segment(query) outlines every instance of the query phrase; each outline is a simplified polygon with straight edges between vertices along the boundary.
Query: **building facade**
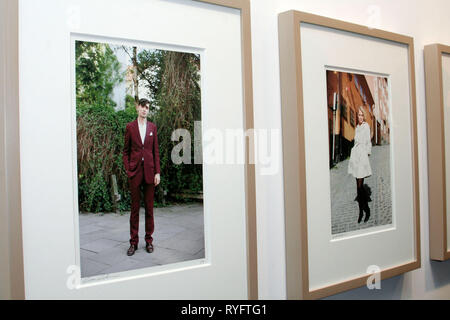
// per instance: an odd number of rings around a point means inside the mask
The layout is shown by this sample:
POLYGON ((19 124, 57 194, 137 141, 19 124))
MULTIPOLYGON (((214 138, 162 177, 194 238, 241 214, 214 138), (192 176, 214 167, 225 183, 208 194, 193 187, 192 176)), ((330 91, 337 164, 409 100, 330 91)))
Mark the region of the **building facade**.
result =
POLYGON ((372 144, 374 145, 389 144, 389 108, 388 79, 384 77, 371 76, 367 75, 328 70, 326 71, 327 85, 327 101, 329 137, 329 150, 330 168, 335 166, 339 162, 348 158, 354 143, 355 130, 358 123, 357 115, 360 106, 363 110, 365 118, 370 127, 372 144))

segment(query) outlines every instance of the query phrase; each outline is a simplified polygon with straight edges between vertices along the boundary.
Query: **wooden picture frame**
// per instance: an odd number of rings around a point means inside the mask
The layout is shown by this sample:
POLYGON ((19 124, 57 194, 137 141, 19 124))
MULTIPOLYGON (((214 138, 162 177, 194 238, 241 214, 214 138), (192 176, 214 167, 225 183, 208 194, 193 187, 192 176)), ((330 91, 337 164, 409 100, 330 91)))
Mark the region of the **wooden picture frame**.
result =
MULTIPOLYGON (((392 266, 380 269, 380 279, 386 279, 419 268, 421 264, 420 243, 420 232, 417 141, 414 53, 413 39, 410 37, 370 28, 364 26, 292 10, 279 14, 278 20, 282 109, 285 210, 287 299, 314 299, 321 298, 366 285, 370 276, 365 271, 311 290, 310 283, 310 253, 321 248, 309 248, 308 202, 319 195, 308 194, 306 152, 305 147, 306 143, 305 124, 307 113, 304 102, 304 79, 311 79, 312 75, 303 73, 302 55, 305 44, 302 37, 303 26, 308 25, 314 30, 319 29, 353 37, 359 41, 366 39, 379 42, 387 46, 400 46, 408 51, 405 53, 409 75, 409 96, 404 99, 409 99, 408 116, 401 120, 410 128, 411 170, 408 174, 412 182, 410 197, 412 201, 412 211, 408 213, 412 226, 409 230, 414 240, 409 241, 413 252, 410 261, 396 263, 392 266)), ((320 43, 322 39, 314 38, 315 43, 320 43)), ((330 268, 332 268, 332 261, 326 261, 330 268)), ((325 43, 322 48, 330 48, 325 43)), ((309 167, 318 165, 314 163, 309 167)))
MULTIPOLYGON (((37 242, 34 234, 26 233, 32 225, 31 219, 32 212, 26 204, 30 200, 32 192, 27 186, 32 181, 30 171, 26 169, 21 171, 21 180, 13 183, 7 182, 5 188, 13 192, 18 190, 9 206, 14 212, 10 213, 11 217, 17 217, 10 221, 15 224, 11 230, 24 231, 28 236, 22 239, 21 231, 10 236, 10 240, 21 240, 11 244, 11 249, 19 258, 25 257, 23 261, 16 261, 24 269, 16 268, 15 279, 19 279, 19 286, 23 285, 25 289, 18 287, 11 291, 24 292, 19 298, 46 298, 54 296, 63 297, 70 299, 77 297, 82 290, 72 290, 66 286, 66 278, 71 276, 60 267, 58 275, 52 274, 45 293, 38 291, 43 286, 36 284, 42 279, 35 275, 39 268, 32 262, 44 263, 36 257, 34 247, 37 242), (18 201, 22 201, 22 208, 18 201), (23 251, 21 246, 23 241, 23 251), (61 295, 61 291, 66 292, 61 295)), ((250 5, 250 0, 197 0, 193 1, 180 1, 157 4, 162 6, 166 5, 183 6, 201 9, 201 14, 208 19, 215 14, 232 15, 233 26, 237 30, 236 34, 240 34, 240 39, 235 36, 233 41, 240 43, 239 49, 234 51, 239 68, 235 68, 238 79, 242 79, 236 95, 242 103, 242 126, 244 130, 253 129, 253 98, 252 75, 250 5)), ((217 290, 218 295, 230 295, 230 292, 239 292, 240 296, 251 300, 258 299, 257 250, 255 177, 255 165, 247 161, 242 167, 242 174, 239 173, 242 180, 242 187, 245 193, 240 201, 242 210, 236 211, 242 218, 242 231, 239 236, 243 236, 242 247, 242 267, 239 271, 240 276, 236 278, 239 282, 239 286, 234 286, 234 291, 227 288, 222 292, 217 290)), ((24 137, 24 131, 19 131, 19 123, 23 125, 28 121, 17 114, 19 106, 25 111, 31 105, 19 98, 20 95, 29 95, 30 88, 26 83, 27 77, 22 75, 19 69, 19 63, 24 66, 30 61, 29 57, 24 57, 18 43, 20 37, 30 30, 26 24, 16 29, 24 13, 31 10, 34 4, 26 2, 19 5, 19 1, 8 1, 9 12, 13 13, 8 19, 8 23, 14 27, 7 36, 11 38, 13 45, 8 52, 8 61, 14 62, 8 69, 2 70, 2 75, 11 79, 11 91, 7 94, 8 100, 12 102, 8 106, 8 120, 17 134, 13 141, 19 140, 19 136, 24 137)), ((77 33, 81 23, 77 18, 82 14, 91 14, 90 9, 81 12, 76 1, 69 10, 64 11, 68 19, 62 19, 63 28, 64 40, 56 46, 59 50, 69 50, 70 33, 77 33)), ((11 174, 19 170, 19 164, 23 169, 23 163, 28 161, 27 152, 32 148, 25 137, 21 142, 20 149, 18 145, 8 155, 8 159, 20 159, 11 168, 11 174)), ((110 288, 115 286, 116 294, 109 290, 103 290, 109 294, 105 298, 117 298, 119 290, 118 283, 129 280, 128 287, 138 278, 152 277, 160 279, 165 278, 156 272, 152 275, 144 273, 130 276, 126 279, 106 279, 111 281, 105 284, 110 288)), ((83 297, 87 298, 95 296, 96 285, 103 286, 102 280, 82 288, 91 292, 83 297)), ((72 206, 66 200, 63 205, 54 204, 56 208, 65 214, 65 220, 71 212, 66 208, 72 206)), ((247 141, 244 146, 247 160, 254 151, 254 146, 247 141)), ((67 109, 70 105, 70 94, 65 94, 62 105, 67 109)), ((106 29, 92 33, 96 35, 109 37, 110 30, 106 29)), ((30 39, 30 32, 20 40, 26 44, 30 39)), ((51 33, 48 37, 52 37, 55 43, 61 39, 51 33)), ((70 247, 65 253, 69 252, 72 261, 72 248, 70 247)), ((167 24, 176 29, 176 24, 171 22, 167 24)), ((70 64, 63 71, 69 74, 70 64)), ((35 117, 34 122, 39 125, 39 117, 35 117)), ((64 84, 69 82, 68 77, 64 77, 64 84)), ((178 293, 175 291, 171 291, 175 298, 178 293)), ((217 267, 218 263, 206 265, 217 267)), ((63 89, 69 91, 68 86, 64 85, 63 89)), ((8 130, 8 137, 14 131, 8 130)), ((173 290, 168 285, 167 290, 173 290)), ((165 298, 161 295, 155 298, 165 298)), ((71 228, 65 229, 72 232, 71 228)), ((145 299, 145 294, 140 296, 145 299)), ((62 9, 57 7, 55 11, 62 9)), ((199 47, 204 44, 200 42, 199 47)), ((206 294, 202 297, 210 296, 206 294)), ((65 156, 67 161, 67 152, 65 156)))
POLYGON ((443 75, 444 71, 443 66, 443 55, 450 55, 450 47, 442 44, 431 44, 424 47, 425 71, 427 113, 428 168, 429 196, 429 225, 430 259, 435 260, 442 261, 450 259, 450 246, 448 246, 448 209, 446 176, 449 170, 446 166, 446 139, 445 110, 444 86, 443 75))
POLYGON ((0 230, 1 236, 0 243, 0 253, 2 257, 2 262, 0 268, 0 299, 24 299, 25 295, 23 251, 22 238, 21 197, 20 166, 20 155, 19 148, 20 142, 19 125, 19 23, 17 18, 19 7, 18 1, 1 1, 0 6, 0 35, 2 42, 9 45, 2 45, 0 52, 0 75, 9 81, 4 81, 0 87, 0 95, 3 99, 0 103, 0 124, 1 129, 0 138, 0 230))

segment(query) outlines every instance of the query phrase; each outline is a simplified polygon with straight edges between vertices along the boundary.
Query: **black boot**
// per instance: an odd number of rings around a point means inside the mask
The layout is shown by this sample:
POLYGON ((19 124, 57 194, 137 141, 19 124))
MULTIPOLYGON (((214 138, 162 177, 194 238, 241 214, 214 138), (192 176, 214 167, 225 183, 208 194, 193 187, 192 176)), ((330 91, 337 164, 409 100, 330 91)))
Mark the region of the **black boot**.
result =
POLYGON ((360 204, 359 209, 358 225, 361 221, 363 216, 363 210, 360 204))
POLYGON ((367 192, 367 190, 364 186, 360 188, 360 196, 362 204, 362 210, 366 212, 366 216, 365 217, 364 222, 366 222, 369 220, 370 216, 370 209, 368 205, 368 202, 371 201, 370 197, 367 192))
POLYGON ((364 220, 364 222, 367 222, 369 220, 370 214, 370 209, 366 201, 366 205, 364 210, 366 211, 366 216, 364 220))
POLYGON ((359 212, 358 223, 360 223, 362 219, 363 215, 363 212, 364 204, 361 197, 361 188, 358 188, 357 191, 357 195, 355 199, 358 203, 359 208, 359 212))
POLYGON ((371 196, 372 192, 370 187, 366 184, 364 184, 363 187, 366 197, 367 202, 371 202, 372 201, 371 196))

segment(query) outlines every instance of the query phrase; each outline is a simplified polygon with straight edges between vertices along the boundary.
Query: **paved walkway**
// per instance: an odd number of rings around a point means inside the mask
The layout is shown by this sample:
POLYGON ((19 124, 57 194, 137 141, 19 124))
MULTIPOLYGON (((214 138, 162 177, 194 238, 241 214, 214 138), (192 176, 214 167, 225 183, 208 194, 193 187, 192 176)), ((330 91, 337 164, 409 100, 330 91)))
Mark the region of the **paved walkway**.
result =
POLYGON ((364 184, 366 184, 372 189, 371 201, 369 204, 371 215, 367 224, 362 221, 359 225, 357 221, 359 214, 358 203, 354 200, 356 196, 356 183, 355 178, 347 173, 348 165, 348 159, 337 164, 336 168, 331 169, 330 173, 331 183, 331 202, 332 224, 332 234, 335 235, 346 232, 384 225, 392 223, 392 210, 390 168, 390 145, 373 146, 371 155, 369 158, 372 170, 372 176, 364 179, 364 184))
POLYGON ((203 204, 189 204, 154 209, 155 229, 153 237, 154 252, 150 254, 145 251, 144 209, 141 207, 139 225, 139 247, 133 256, 129 257, 125 254, 129 246, 129 213, 123 214, 108 213, 103 214, 80 213, 79 225, 80 229, 81 277, 87 277, 173 263, 191 260, 201 259, 205 257, 204 244, 204 229, 203 204))

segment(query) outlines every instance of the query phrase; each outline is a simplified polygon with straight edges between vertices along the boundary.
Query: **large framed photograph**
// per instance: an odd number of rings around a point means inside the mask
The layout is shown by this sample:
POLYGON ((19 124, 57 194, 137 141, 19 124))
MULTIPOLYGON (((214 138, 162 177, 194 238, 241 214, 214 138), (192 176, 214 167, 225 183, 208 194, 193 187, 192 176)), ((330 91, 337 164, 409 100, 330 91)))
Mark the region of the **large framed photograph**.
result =
POLYGON ((383 279, 404 273, 420 267, 419 205, 413 39, 409 37, 297 11, 290 11, 279 14, 279 38, 282 106, 287 276, 287 295, 289 299, 317 299, 361 286, 374 286, 383 279))
POLYGON ((424 47, 426 88, 428 156, 429 198, 429 214, 430 258, 434 260, 442 261, 450 259, 450 218, 448 202, 450 198, 450 149, 450 129, 448 125, 450 118, 450 47, 442 44, 431 44, 424 47))
POLYGON ((62 3, 56 0, 33 1, 25 0, 19 5, 20 37, 20 83, 21 188, 26 299, 257 299, 256 216, 254 164, 249 161, 254 147, 244 133, 253 127, 249 1, 179 1, 135 0, 129 1, 79 0, 62 3), (220 143, 229 131, 242 133, 234 136, 233 144, 220 143))

